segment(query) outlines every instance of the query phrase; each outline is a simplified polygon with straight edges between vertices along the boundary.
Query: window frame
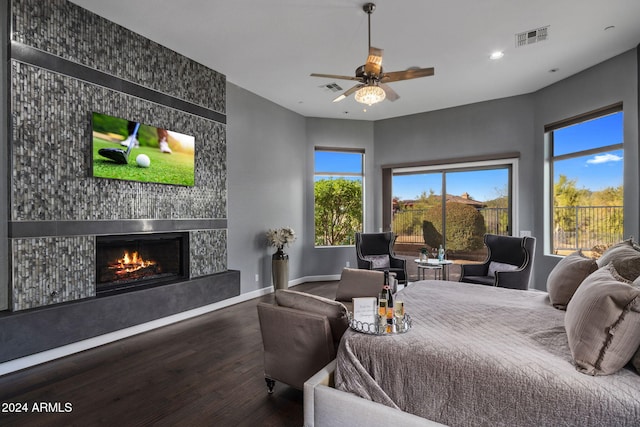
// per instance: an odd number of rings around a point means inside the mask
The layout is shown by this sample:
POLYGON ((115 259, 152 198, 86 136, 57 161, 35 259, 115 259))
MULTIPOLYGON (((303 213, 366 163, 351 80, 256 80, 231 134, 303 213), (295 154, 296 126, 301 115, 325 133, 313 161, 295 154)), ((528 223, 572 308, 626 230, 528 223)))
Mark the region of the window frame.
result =
MULTIPOLYGON (((544 179, 545 179, 544 228, 546 238, 544 244, 544 254, 550 256, 565 257, 556 253, 554 246, 554 180, 555 170, 554 166, 555 162, 609 152, 616 150, 624 150, 624 141, 620 143, 607 145, 580 151, 573 152, 554 156, 554 133, 555 131, 604 117, 612 114, 621 113, 624 115, 623 104, 624 103, 620 102, 549 124, 544 126, 545 158, 546 156, 544 179)), ((623 211, 625 206, 623 196, 623 211)), ((624 162, 623 164, 623 178, 624 176, 624 162)), ((623 125, 623 136, 624 134, 624 123, 623 125)))
MULTIPOLYGON (((508 169, 509 179, 509 213, 510 235, 516 236, 520 234, 519 213, 519 153, 504 153, 506 154, 483 158, 471 158, 451 159, 443 161, 408 164, 389 165, 383 166, 383 179, 390 189, 383 195, 383 202, 391 212, 392 198, 392 180, 394 175, 428 172, 443 173, 443 177, 450 172, 458 172, 493 169, 508 169)), ((385 210, 382 216, 389 216, 387 229, 391 232, 392 213, 385 215, 385 210)), ((443 224, 446 224, 443 208, 443 224)))
POLYGON ((316 177, 325 177, 327 178, 334 177, 338 178, 343 177, 353 177, 360 178, 362 185, 361 205, 362 204, 361 231, 364 231, 364 227, 366 215, 365 202, 366 187, 365 178, 365 149, 361 148, 352 148, 334 147, 316 146, 314 149, 313 172, 314 197, 313 198, 313 226, 314 234, 313 236, 314 248, 336 248, 355 247, 355 243, 350 245, 317 245, 316 240, 315 213, 316 209, 315 190, 316 177), (348 153, 351 154, 360 154, 360 165, 361 172, 338 172, 316 171, 316 152, 348 153))

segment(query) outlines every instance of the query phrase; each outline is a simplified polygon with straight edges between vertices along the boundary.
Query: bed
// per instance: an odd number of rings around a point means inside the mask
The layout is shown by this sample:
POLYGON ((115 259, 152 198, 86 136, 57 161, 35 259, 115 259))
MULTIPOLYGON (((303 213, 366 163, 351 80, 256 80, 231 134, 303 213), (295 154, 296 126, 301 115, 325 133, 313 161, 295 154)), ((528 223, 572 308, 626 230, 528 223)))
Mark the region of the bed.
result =
MULTIPOLYGON (((343 336, 335 363, 333 395, 322 405, 311 408, 314 390, 305 388, 305 425, 313 425, 314 414, 330 413, 334 423, 336 414, 330 407, 346 396, 359 398, 366 409, 374 406, 391 421, 396 414, 410 415, 412 420, 427 420, 452 426, 575 426, 620 426, 640 424, 640 376, 629 366, 610 376, 589 376, 577 371, 572 361, 564 325, 564 311, 553 309, 545 292, 515 290, 455 282, 426 280, 414 283, 398 293, 397 298, 404 300, 406 311, 413 318, 413 327, 408 333, 391 336, 372 336, 349 330, 343 336)), ((357 410, 352 410, 349 415, 357 420, 357 410)))

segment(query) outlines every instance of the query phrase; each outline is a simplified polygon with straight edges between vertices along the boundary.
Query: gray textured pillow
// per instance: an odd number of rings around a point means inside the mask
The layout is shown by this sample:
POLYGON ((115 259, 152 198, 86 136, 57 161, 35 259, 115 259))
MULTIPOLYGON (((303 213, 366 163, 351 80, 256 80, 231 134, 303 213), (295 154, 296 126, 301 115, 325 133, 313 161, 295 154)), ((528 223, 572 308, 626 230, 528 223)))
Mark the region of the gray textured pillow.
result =
POLYGON ((289 290, 277 289, 275 295, 276 301, 278 305, 325 316, 328 318, 334 340, 337 344, 347 328, 349 323, 347 309, 342 303, 315 295, 289 290))
POLYGON ((390 260, 389 255, 367 255, 369 256, 364 256, 364 258, 372 263, 372 268, 376 269, 381 268, 389 268, 390 266, 390 260))
POLYGON ((618 259, 613 259, 611 262, 618 273, 625 279, 630 281, 634 281, 640 277, 640 251, 634 256, 622 257, 618 259))
POLYGON ((546 284, 551 304, 556 308, 564 310, 583 280, 598 268, 596 260, 583 256, 579 250, 563 258, 554 268, 548 276, 546 284))
POLYGON ((489 265, 488 270, 487 276, 495 277, 495 273, 497 272, 512 271, 518 270, 520 268, 518 266, 510 264, 491 261, 489 265))
POLYGON ((567 307, 565 323, 569 346, 578 371, 591 375, 606 375, 614 373, 626 365, 632 358, 640 346, 640 289, 633 286, 618 275, 612 265, 607 265, 588 276, 578 288, 567 307))
POLYGON ((640 348, 639 348, 632 359, 632 363, 638 374, 639 373, 640 375, 640 348))
POLYGON ((615 259, 621 259, 630 257, 634 257, 640 255, 640 250, 634 243, 632 238, 628 239, 620 242, 613 245, 607 249, 597 261, 599 267, 601 268, 605 266, 615 259))

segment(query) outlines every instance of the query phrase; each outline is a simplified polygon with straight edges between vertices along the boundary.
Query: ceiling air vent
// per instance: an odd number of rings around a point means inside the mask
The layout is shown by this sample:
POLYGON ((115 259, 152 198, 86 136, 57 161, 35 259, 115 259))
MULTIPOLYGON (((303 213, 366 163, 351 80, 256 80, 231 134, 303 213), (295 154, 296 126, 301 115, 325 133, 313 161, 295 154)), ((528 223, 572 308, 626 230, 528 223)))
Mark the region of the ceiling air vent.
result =
POLYGON ((547 39, 548 35, 549 26, 546 26, 516 34, 516 47, 520 47, 543 41, 547 39))
POLYGON ((334 92, 338 92, 343 90, 336 82, 328 84, 319 86, 319 87, 324 89, 328 91, 334 92))

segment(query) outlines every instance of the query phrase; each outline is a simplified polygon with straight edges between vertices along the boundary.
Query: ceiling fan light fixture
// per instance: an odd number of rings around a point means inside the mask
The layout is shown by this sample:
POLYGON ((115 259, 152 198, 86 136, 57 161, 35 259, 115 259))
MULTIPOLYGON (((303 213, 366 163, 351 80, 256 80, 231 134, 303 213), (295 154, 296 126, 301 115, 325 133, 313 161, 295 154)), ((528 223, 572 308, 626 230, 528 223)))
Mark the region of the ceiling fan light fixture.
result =
POLYGON ((365 104, 369 106, 380 102, 384 100, 386 96, 385 91, 380 87, 376 85, 368 85, 359 89, 355 94, 355 100, 360 103, 365 104))

